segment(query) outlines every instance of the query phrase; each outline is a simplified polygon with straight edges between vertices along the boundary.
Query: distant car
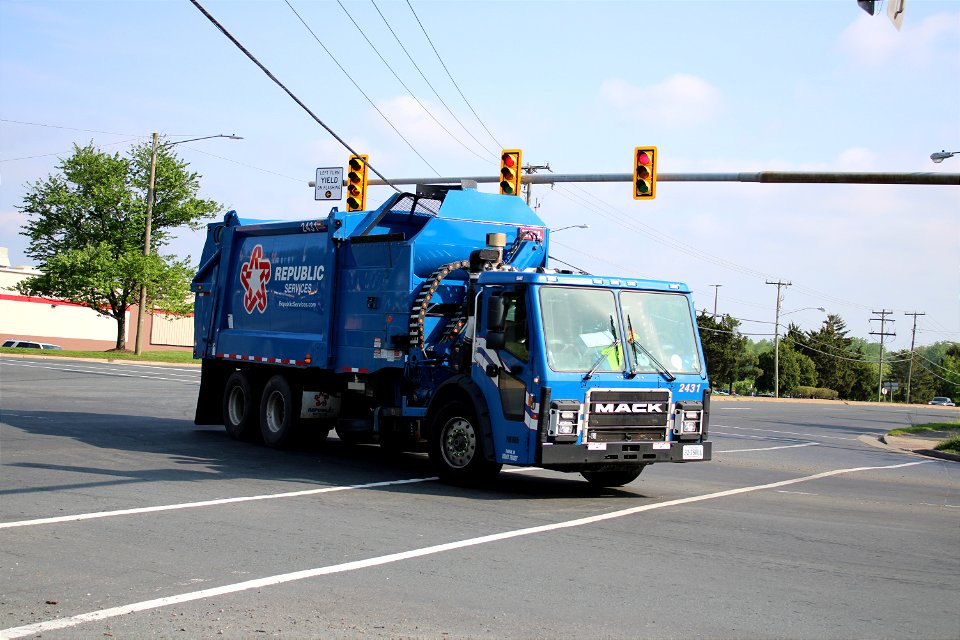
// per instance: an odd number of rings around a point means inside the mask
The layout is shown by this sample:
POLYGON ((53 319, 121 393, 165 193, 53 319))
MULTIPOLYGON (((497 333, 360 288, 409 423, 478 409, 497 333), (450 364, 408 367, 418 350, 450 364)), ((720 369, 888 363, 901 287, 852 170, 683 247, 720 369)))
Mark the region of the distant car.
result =
POLYGON ((53 350, 63 350, 61 346, 53 344, 32 341, 18 340, 11 339, 3 342, 2 347, 53 350))
POLYGON ((935 397, 927 404, 931 405, 948 406, 956 406, 954 402, 948 397, 935 397))

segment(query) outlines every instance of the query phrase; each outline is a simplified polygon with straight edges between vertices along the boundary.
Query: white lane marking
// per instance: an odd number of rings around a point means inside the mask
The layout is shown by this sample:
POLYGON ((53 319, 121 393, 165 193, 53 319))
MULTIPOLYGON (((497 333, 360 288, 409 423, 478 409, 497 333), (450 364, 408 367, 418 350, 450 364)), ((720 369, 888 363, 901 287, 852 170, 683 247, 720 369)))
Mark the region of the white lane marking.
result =
POLYGON ((220 505, 244 502, 296 497, 351 490, 417 483, 438 480, 437 476, 411 479, 386 481, 355 485, 326 487, 322 488, 282 493, 208 500, 195 502, 89 513, 0 523, 0 529, 21 527, 95 519, 127 515, 141 514, 220 505))
POLYGON ((781 487, 828 477, 862 471, 897 469, 931 462, 925 460, 886 466, 839 469, 773 483, 745 487, 635 507, 557 523, 514 530, 355 561, 261 578, 202 590, 104 609, 87 613, 0 630, 0 638, 9 639, 22 637, 148 610, 234 593, 256 589, 327 575, 357 570, 514 538, 587 525, 658 509, 781 487))
POLYGON ((742 410, 746 411, 753 410, 753 408, 751 407, 727 407, 720 406, 716 407, 716 408, 724 410, 742 410))
POLYGON ((758 431, 768 433, 775 433, 791 435, 797 435, 807 437, 824 439, 857 440, 857 438, 810 434, 793 432, 781 431, 766 429, 740 427, 727 425, 711 425, 711 427, 718 427, 724 429, 733 429, 754 431, 758 431))
POLYGON ((930 506, 950 508, 960 508, 960 505, 940 504, 922 502, 920 503, 921 505, 930 506))
POLYGON ((821 443, 811 442, 807 443, 760 448, 733 450, 714 451, 713 454, 726 453, 733 453, 748 452, 765 451, 803 447, 812 446, 816 446, 821 443))
POLYGON ((775 492, 782 493, 800 495, 806 495, 815 496, 820 495, 815 493, 795 491, 783 490, 778 490, 775 492))
POLYGON ((40 368, 60 371, 82 373, 92 373, 120 377, 140 378, 154 380, 185 382, 199 384, 200 380, 197 376, 188 377, 164 377, 157 375, 138 375, 120 372, 120 370, 106 367, 102 368, 91 368, 85 369, 77 367, 51 366, 31 364, 16 363, 11 365, 32 368, 40 368))

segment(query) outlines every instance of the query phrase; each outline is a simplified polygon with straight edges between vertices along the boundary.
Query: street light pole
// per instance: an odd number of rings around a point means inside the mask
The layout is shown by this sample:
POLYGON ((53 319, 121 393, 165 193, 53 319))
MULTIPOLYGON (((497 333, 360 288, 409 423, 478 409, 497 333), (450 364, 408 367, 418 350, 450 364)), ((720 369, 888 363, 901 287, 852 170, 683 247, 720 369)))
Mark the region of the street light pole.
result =
POLYGON ((714 304, 713 317, 716 318, 717 314, 717 305, 718 291, 719 287, 724 286, 721 284, 712 284, 711 286, 715 288, 715 297, 714 304))
MULTIPOLYGON (((159 133, 152 133, 152 146, 147 201, 144 240, 144 256, 150 256, 152 217, 152 213, 155 196, 155 181, 157 158, 157 152, 159 145, 168 148, 180 144, 194 141, 221 137, 238 140, 243 138, 234 134, 227 135, 223 134, 211 135, 158 145, 159 133)), ((138 309, 138 320, 135 341, 135 355, 142 355, 142 330, 144 322, 146 302, 146 284, 141 281, 138 309)))

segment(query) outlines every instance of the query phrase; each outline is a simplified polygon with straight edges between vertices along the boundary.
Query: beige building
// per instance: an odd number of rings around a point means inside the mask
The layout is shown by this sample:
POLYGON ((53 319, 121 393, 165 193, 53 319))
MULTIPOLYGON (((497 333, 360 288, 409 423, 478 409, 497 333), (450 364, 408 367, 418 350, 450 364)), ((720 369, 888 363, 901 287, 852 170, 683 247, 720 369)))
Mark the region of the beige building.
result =
MULTIPOLYGON (((0 246, 0 342, 10 339, 20 339, 57 344, 66 349, 89 350, 107 350, 116 347, 117 325, 114 319, 81 305, 60 300, 20 295, 13 287, 22 279, 42 273, 28 266, 10 266, 8 249, 0 246)), ((179 318, 147 313, 145 317, 143 350, 191 350, 193 343, 193 317, 179 318)), ((137 308, 133 307, 126 312, 126 345, 129 350, 133 350, 136 332, 137 308)))

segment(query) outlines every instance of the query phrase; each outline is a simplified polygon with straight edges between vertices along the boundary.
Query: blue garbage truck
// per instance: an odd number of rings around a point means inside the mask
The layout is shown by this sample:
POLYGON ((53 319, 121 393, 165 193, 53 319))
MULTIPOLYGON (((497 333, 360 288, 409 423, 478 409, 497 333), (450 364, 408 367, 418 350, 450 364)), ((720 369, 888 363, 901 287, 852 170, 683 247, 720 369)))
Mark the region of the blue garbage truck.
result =
POLYGON ((376 210, 346 213, 333 208, 324 220, 243 223, 233 210, 209 228, 199 267, 191 286, 195 296, 195 357, 202 361, 202 375, 195 420, 198 425, 223 424, 231 436, 282 448, 304 431, 325 438, 333 429, 341 440, 427 453, 439 477, 452 482, 475 482, 494 477, 505 464, 579 473, 599 487, 629 484, 651 463, 707 461, 711 458, 708 424, 711 393, 689 288, 680 282, 581 274, 548 267, 550 229, 520 198, 457 187, 420 184, 414 193, 396 193, 376 210))

